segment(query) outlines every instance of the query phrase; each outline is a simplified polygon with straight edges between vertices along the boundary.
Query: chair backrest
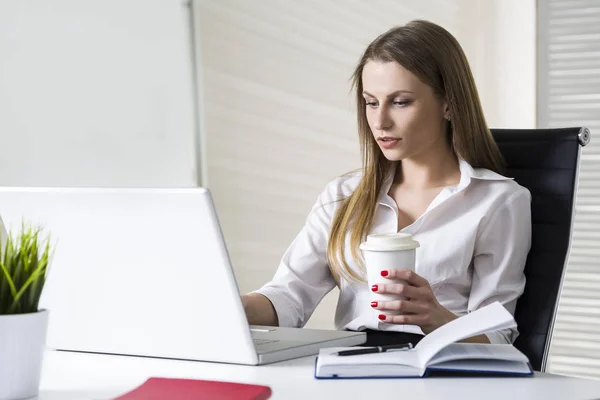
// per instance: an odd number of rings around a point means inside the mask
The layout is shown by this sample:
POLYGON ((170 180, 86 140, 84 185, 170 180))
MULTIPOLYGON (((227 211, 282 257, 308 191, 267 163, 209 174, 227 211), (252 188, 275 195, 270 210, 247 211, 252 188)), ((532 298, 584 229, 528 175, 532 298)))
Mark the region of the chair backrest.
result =
POLYGON ((515 317, 520 334, 515 343, 516 347, 528 356, 534 370, 545 371, 547 358, 561 287, 570 249, 581 147, 586 145, 591 137, 589 131, 584 128, 565 128, 561 129, 492 129, 492 134, 507 164, 507 174, 532 193, 532 244, 525 267, 526 283, 524 292, 517 302, 515 317))

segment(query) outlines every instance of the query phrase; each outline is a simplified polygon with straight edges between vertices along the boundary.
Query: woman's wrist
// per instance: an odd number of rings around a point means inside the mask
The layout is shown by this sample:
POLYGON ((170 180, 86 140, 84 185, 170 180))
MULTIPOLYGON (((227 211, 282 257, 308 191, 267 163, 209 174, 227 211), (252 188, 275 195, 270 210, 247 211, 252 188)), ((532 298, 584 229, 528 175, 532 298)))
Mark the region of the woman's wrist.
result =
POLYGON ((434 320, 434 324, 427 326, 423 326, 422 329, 425 334, 428 334, 439 328, 444 325, 458 318, 459 317, 444 307, 440 305, 439 317, 434 320))

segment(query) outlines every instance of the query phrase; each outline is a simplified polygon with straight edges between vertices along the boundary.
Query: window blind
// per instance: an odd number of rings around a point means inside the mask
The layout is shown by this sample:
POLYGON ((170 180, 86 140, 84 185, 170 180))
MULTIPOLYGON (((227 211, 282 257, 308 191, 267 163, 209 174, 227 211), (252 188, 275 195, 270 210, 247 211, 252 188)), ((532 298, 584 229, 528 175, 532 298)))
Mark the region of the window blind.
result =
POLYGON ((600 38, 600 2, 592 0, 551 0, 538 2, 538 127, 585 126, 591 130, 592 140, 582 151, 573 238, 549 356, 548 371, 560 374, 600 378, 600 135, 600 38))

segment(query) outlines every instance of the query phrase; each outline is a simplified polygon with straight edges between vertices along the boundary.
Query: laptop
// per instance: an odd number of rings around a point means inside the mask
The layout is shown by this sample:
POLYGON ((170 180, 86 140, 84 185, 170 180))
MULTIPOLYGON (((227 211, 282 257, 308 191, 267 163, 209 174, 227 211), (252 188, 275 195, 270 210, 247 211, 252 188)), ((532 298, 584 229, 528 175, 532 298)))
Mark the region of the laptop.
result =
POLYGON ((6 228, 18 232, 22 221, 41 225, 56 247, 39 307, 49 310, 48 348, 60 350, 256 365, 316 354, 323 347, 360 345, 367 340, 364 332, 249 326, 244 312, 235 278, 210 192, 204 188, 172 189, 85 188, 0 188, 0 215, 6 228))

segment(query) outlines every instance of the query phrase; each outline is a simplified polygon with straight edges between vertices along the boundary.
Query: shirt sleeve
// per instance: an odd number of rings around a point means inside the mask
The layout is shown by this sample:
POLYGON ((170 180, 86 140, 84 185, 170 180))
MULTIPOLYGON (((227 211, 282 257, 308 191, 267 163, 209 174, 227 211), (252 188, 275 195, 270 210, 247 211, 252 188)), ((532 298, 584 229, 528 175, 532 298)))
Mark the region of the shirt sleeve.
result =
POLYGON ((255 292, 265 296, 271 301, 277 314, 279 326, 286 327, 303 327, 306 323, 323 297, 335 287, 336 283, 330 271, 326 256, 328 237, 331 225, 334 202, 328 200, 326 190, 316 201, 302 229, 285 252, 273 279, 255 292))
MULTIPOLYGON (((501 303, 510 313, 514 315, 517 300, 524 291, 525 283, 524 267, 531 245, 531 196, 529 190, 519 186, 519 190, 497 209, 484 227, 476 241, 473 263, 473 275, 472 286, 468 304, 469 312, 497 301, 501 303)), ((485 334, 492 344, 509 344, 514 342, 518 335, 518 328, 512 328, 485 334)))

